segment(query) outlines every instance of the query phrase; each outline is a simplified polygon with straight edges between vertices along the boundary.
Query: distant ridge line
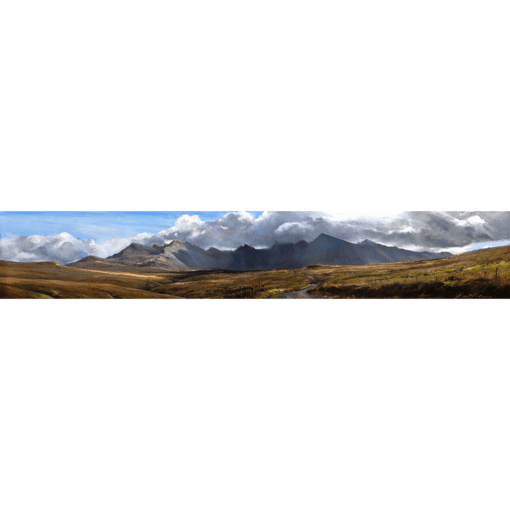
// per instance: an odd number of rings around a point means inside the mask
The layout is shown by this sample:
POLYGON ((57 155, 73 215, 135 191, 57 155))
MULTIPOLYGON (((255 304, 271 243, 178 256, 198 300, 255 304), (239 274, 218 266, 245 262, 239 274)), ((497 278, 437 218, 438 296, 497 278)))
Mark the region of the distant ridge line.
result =
POLYGON ((221 250, 214 248, 205 249, 187 242, 175 240, 167 244, 147 246, 135 242, 110 257, 102 258, 89 256, 68 265, 75 267, 84 267, 102 262, 107 262, 142 268, 152 268, 173 271, 200 270, 228 270, 239 271, 256 270, 295 269, 312 264, 333 265, 360 265, 393 262, 400 262, 437 259, 451 257, 451 253, 445 252, 440 253, 418 252, 379 244, 367 239, 356 244, 323 233, 310 242, 302 240, 295 243, 275 243, 269 248, 255 248, 245 243, 233 250, 221 250))

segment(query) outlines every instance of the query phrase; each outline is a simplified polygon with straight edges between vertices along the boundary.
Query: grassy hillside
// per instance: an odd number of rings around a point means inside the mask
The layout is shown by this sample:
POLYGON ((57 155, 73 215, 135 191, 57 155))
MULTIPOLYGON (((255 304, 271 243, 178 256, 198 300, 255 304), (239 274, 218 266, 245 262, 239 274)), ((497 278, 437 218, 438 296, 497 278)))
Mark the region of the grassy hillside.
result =
POLYGON ((62 266, 53 262, 33 263, 17 263, 0 261, 0 298, 136 298, 173 297, 154 295, 146 289, 148 281, 158 281, 158 274, 150 273, 109 272, 96 270, 87 270, 62 266))
POLYGON ((242 272, 226 271, 204 271, 166 272, 153 269, 138 269, 130 266, 92 262, 88 268, 66 267, 52 262, 36 263, 17 263, 0 261, 0 298, 227 298, 274 298, 285 296, 290 292, 306 289, 316 297, 333 298, 510 298, 510 247, 503 247, 446 259, 356 266, 337 266, 315 265, 295 270, 251 271, 242 272))
POLYGON ((150 272, 127 266, 115 265, 111 267, 107 264, 95 265, 93 269, 87 269, 62 266, 53 262, 35 263, 20 263, 0 261, 0 298, 186 298, 270 298, 287 291, 305 288, 309 283, 309 278, 287 271, 258 271, 241 273, 230 271, 150 272))
POLYGON ((363 266, 317 266, 297 271, 312 276, 322 283, 310 292, 322 297, 359 298, 483 298, 510 298, 510 246, 468 254, 460 255, 452 258, 428 261, 393 263, 363 266))

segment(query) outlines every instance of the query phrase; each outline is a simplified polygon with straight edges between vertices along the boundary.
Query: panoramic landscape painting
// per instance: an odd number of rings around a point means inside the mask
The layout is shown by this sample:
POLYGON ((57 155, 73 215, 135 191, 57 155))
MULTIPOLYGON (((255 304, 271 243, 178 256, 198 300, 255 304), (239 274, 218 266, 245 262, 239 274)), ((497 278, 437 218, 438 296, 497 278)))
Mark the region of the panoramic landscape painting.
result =
POLYGON ((510 212, 446 212, 336 213, 316 212, 230 211, 117 212, 4 212, 0 213, 0 299, 120 298, 141 299, 282 299, 443 298, 456 299, 510 298, 510 212))

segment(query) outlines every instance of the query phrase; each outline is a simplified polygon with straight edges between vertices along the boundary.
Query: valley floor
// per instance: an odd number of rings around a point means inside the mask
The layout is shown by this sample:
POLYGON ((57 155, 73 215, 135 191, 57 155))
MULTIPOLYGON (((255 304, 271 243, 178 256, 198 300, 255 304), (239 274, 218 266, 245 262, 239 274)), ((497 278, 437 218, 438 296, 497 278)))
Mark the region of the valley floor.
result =
POLYGON ((104 269, 96 270, 64 266, 51 262, 33 263, 20 263, 0 261, 0 299, 23 298, 192 298, 256 299, 273 298, 448 298, 510 298, 510 246, 446 259, 357 266, 333 266, 317 265, 295 270, 252 271, 244 272, 222 271, 197 271, 175 272, 143 271, 130 266, 114 267, 104 263, 104 269))

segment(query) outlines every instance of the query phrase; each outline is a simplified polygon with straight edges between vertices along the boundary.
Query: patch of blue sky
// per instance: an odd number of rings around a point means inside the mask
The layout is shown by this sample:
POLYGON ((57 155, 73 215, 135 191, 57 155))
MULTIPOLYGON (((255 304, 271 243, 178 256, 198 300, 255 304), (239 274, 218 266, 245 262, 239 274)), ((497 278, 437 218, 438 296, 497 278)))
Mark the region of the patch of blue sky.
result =
POLYGON ((510 240, 502 240, 498 241, 487 241, 476 243, 462 247, 448 249, 446 250, 454 254, 457 254, 465 252, 489 248, 493 248, 505 246, 510 245, 510 240))
MULTIPOLYGON (((232 211, 202 211, 134 212, 58 212, 41 211, 43 212, 0 212, 0 238, 11 238, 19 236, 37 235, 53 235, 63 232, 67 232, 75 237, 85 239, 92 239, 99 243, 115 237, 131 237, 137 234, 146 232, 155 233, 173 226, 178 218, 185 214, 192 215, 197 215, 204 221, 213 221, 232 211)), ((249 211, 256 217, 261 214, 261 211, 249 211)))

